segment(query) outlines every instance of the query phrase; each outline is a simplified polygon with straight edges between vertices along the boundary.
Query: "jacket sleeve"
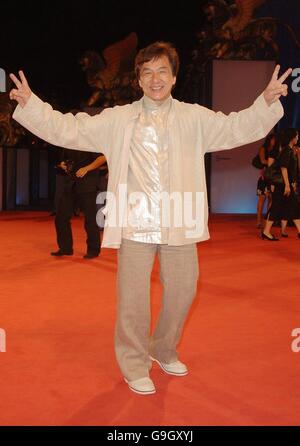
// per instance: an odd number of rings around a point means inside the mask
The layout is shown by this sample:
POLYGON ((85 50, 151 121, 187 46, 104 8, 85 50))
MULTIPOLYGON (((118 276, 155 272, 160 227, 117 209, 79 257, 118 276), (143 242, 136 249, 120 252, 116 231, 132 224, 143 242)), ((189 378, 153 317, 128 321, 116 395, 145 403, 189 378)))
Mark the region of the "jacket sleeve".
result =
POLYGON ((264 98, 262 93, 250 107, 238 112, 233 112, 227 115, 221 112, 216 112, 200 106, 200 123, 202 130, 202 134, 203 148, 205 152, 210 152, 229 149, 241 146, 264 138, 281 118, 284 113, 283 108, 279 100, 268 106, 264 98))
POLYGON ((91 116, 86 113, 79 113, 74 116, 71 112, 64 114, 53 109, 50 104, 43 102, 33 92, 24 108, 17 106, 14 112, 13 117, 16 121, 38 137, 54 145, 70 149, 94 152, 100 152, 108 156, 110 149, 108 145, 109 126, 112 120, 113 109, 106 109, 98 115, 91 116))

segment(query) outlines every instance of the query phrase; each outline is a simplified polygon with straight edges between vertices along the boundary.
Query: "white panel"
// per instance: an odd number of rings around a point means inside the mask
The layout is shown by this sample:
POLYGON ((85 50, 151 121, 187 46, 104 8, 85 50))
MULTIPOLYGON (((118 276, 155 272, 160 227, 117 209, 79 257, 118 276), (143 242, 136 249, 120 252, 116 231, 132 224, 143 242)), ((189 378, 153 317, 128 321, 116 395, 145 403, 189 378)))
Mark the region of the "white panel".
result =
MULTIPOLYGON (((228 151, 220 151, 212 154, 211 175, 211 212, 216 213, 256 213, 257 198, 256 193, 256 185, 259 171, 251 166, 251 160, 256 153, 262 141, 228 151)), ((213 110, 228 113, 241 110, 249 106, 262 92, 270 80, 274 67, 274 62, 270 61, 213 61, 213 110)))
POLYGON ((39 183, 39 196, 42 200, 48 198, 48 152, 45 150, 40 150, 40 157, 39 176, 40 180, 39 183))
POLYGON ((17 166, 16 189, 16 205, 29 205, 29 164, 30 150, 26 149, 17 149, 17 166))
POLYGON ((16 149, 12 147, 11 147, 7 149, 7 169, 6 176, 7 174, 6 195, 6 206, 8 210, 15 209, 15 170, 16 168, 15 163, 16 153, 16 149))
POLYGON ((3 148, 0 147, 0 211, 4 210, 3 209, 3 148))

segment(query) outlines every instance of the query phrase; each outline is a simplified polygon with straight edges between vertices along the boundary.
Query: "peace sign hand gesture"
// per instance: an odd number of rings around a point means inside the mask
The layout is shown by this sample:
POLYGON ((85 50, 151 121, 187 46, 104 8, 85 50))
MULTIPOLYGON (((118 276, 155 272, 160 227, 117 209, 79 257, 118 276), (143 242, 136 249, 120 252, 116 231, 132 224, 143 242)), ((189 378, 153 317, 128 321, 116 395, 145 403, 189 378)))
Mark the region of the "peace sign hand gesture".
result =
POLYGON ((22 108, 25 106, 29 99, 32 93, 25 76, 23 72, 24 71, 19 71, 19 74, 21 81, 13 74, 10 74, 10 77, 15 84, 17 88, 12 89, 10 92, 10 99, 12 100, 16 100, 18 103, 22 108))
POLYGON ((277 65, 274 71, 270 82, 266 88, 263 94, 266 101, 269 106, 274 102, 280 98, 280 96, 287 96, 288 92, 288 88, 286 84, 283 84, 283 83, 287 77, 291 74, 292 70, 290 67, 284 74, 283 73, 279 79, 278 76, 280 68, 280 67, 281 66, 277 65))

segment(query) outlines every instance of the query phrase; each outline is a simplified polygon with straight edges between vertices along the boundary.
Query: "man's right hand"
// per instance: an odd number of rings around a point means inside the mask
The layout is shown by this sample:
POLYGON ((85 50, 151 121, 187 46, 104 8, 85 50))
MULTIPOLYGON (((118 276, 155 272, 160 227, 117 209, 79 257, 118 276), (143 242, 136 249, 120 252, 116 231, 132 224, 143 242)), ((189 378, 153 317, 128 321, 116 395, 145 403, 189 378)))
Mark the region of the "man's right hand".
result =
POLYGON ((10 74, 10 77, 16 86, 17 88, 12 89, 10 93, 10 99, 12 100, 16 100, 18 103, 22 108, 25 106, 29 99, 32 93, 25 76, 23 72, 24 71, 19 71, 20 81, 14 74, 10 74))

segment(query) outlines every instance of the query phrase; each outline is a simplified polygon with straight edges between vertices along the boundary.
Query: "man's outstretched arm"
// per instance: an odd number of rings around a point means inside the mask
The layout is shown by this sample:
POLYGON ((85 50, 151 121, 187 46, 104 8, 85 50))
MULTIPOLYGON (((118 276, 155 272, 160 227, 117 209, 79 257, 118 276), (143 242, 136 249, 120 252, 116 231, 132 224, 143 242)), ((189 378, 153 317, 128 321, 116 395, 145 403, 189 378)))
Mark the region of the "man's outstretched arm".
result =
POLYGON ((221 112, 216 113, 203 107, 200 110, 200 123, 203 133, 203 144, 205 152, 210 152, 218 150, 223 150, 241 146, 256 141, 265 137, 281 118, 285 112, 279 100, 279 97, 288 95, 288 88, 284 81, 290 74, 293 69, 288 69, 282 76, 278 78, 280 67, 278 64, 275 69, 268 85, 264 91, 249 108, 238 112, 233 112, 227 115, 221 112))
POLYGON ((14 119, 27 129, 40 138, 56 146, 77 150, 96 152, 100 152, 108 156, 110 148, 108 144, 106 143, 112 116, 112 109, 106 109, 99 115, 91 116, 86 113, 79 113, 75 115, 68 113, 64 114, 53 109, 50 104, 45 103, 34 94, 31 89, 23 72, 19 71, 20 80, 14 74, 10 74, 10 77, 15 84, 15 88, 11 90, 10 95, 11 100, 15 100, 19 103, 13 115, 14 119))

